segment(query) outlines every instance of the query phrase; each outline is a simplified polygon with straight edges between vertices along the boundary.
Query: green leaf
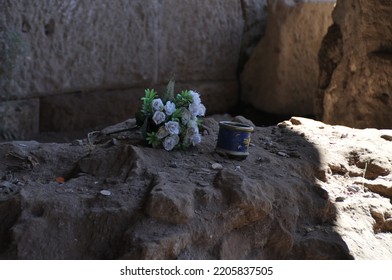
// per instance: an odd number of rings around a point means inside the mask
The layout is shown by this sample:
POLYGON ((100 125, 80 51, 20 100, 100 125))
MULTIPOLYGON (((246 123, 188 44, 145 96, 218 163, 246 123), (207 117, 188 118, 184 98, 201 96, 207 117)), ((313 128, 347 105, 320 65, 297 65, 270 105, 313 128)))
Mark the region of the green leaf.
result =
POLYGON ((153 148, 157 148, 161 143, 161 141, 158 136, 156 132, 150 132, 152 133, 147 133, 147 135, 146 139, 148 143, 148 144, 152 145, 153 148))
POLYGON ((185 90, 178 94, 175 100, 176 107, 188 107, 190 103, 191 104, 193 100, 189 90, 185 90))
POLYGON ((180 119, 180 118, 182 114, 182 108, 177 108, 173 113, 171 117, 173 119, 171 120, 179 119, 180 119))
POLYGON ((145 97, 141 98, 141 99, 143 102, 142 107, 142 111, 146 116, 152 113, 152 102, 157 96, 157 92, 153 89, 146 89, 145 92, 145 97))
POLYGON ((174 100, 174 90, 175 82, 172 78, 167 85, 166 93, 163 99, 163 100, 165 103, 170 100, 174 100))

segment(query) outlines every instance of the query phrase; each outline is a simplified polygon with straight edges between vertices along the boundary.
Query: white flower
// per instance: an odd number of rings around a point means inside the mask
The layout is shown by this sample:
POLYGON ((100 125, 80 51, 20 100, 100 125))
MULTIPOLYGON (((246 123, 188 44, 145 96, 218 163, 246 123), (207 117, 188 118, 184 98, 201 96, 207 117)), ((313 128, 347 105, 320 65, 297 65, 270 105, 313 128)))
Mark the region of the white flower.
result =
POLYGON ((198 116, 205 116, 206 111, 206 107, 202 104, 200 104, 199 109, 198 116))
POLYGON ((155 112, 156 111, 162 111, 164 107, 162 100, 159 97, 158 99, 154 99, 152 102, 152 106, 155 112))
POLYGON ((165 113, 164 113, 160 111, 156 111, 153 116, 153 118, 152 118, 156 125, 157 123, 157 125, 165 121, 166 116, 165 113))
POLYGON ((198 129, 197 119, 193 119, 193 118, 189 120, 188 125, 188 130, 190 129, 194 129, 194 131, 197 131, 197 134, 199 130, 198 129))
POLYGON ((161 126, 158 131, 157 134, 157 135, 159 139, 163 139, 164 138, 170 134, 168 130, 166 130, 165 126, 161 126))
POLYGON ((182 113, 181 120, 184 125, 187 125, 192 116, 190 112, 186 108, 182 108, 182 113))
POLYGON ((197 116, 201 110, 201 103, 197 103, 193 102, 189 105, 189 108, 188 108, 190 112, 193 116, 197 116))
POLYGON ((163 146, 165 150, 169 151, 173 149, 179 142, 180 139, 178 135, 174 134, 175 135, 171 135, 167 137, 166 137, 163 143, 163 146))
POLYGON ((192 103, 200 104, 201 102, 200 96, 199 93, 196 92, 191 90, 190 92, 189 90, 189 92, 192 97, 193 102, 192 103))
POLYGON ((179 123, 175 121, 170 121, 166 123, 165 122, 165 127, 168 132, 173 135, 174 134, 179 134, 180 128, 179 123))
POLYGON ((166 114, 169 116, 173 114, 176 109, 176 107, 174 103, 170 101, 167 101, 165 107, 164 106, 166 114))
POLYGON ((198 133, 196 134, 190 139, 193 146, 195 146, 197 144, 201 143, 201 135, 198 133))

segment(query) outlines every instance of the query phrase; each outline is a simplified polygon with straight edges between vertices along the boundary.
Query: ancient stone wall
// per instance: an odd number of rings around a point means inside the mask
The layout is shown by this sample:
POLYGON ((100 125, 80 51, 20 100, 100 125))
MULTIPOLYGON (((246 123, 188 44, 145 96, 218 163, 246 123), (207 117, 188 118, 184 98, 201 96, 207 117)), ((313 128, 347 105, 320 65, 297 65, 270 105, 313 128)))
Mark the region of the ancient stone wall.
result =
POLYGON ((360 128, 368 127, 385 128, 392 128, 392 17, 392 1, 379 0, 375 1, 359 0, 339 0, 333 13, 333 18, 335 27, 328 32, 320 53, 320 84, 321 92, 316 105, 319 111, 323 121, 334 124, 340 124, 360 128))
POLYGON ((268 17, 265 35, 260 41, 246 64, 241 77, 242 100, 251 104, 256 108, 262 111, 275 114, 314 115, 313 100, 318 88, 318 61, 317 57, 323 38, 332 22, 331 14, 336 0, 302 0, 298 1, 288 0, 270 0, 268 4, 268 17))
POLYGON ((237 74, 240 57, 260 36, 263 28, 253 28, 263 23, 265 14, 263 9, 266 1, 244 0, 221 0, 211 1, 177 0, 93 1, 55 0, 51 1, 1 0, 0 5, 0 36, 1 60, 7 62, 0 65, 1 78, 0 111, 8 114, 2 114, 2 130, 21 136, 29 137, 40 130, 72 130, 120 121, 130 117, 139 107, 139 102, 145 87, 163 88, 170 78, 176 78, 178 90, 187 87, 200 91, 209 113, 225 112, 237 103, 239 88, 237 74), (21 116, 24 120, 18 128, 17 121, 21 116))

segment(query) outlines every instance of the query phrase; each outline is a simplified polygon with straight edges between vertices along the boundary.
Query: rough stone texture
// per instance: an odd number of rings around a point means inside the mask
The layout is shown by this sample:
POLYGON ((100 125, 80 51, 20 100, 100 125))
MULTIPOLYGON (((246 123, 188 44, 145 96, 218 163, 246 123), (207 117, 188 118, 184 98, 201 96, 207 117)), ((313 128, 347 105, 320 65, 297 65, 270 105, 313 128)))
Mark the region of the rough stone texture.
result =
POLYGON ((246 65, 241 77, 243 100, 258 109, 269 113, 307 115, 314 113, 313 99, 316 94, 318 82, 318 64, 317 55, 321 45, 321 41, 332 21, 331 14, 335 1, 297 1, 280 0, 268 2, 268 16, 266 33, 257 46, 246 65))
POLYGON ((244 32, 242 38, 241 50, 239 63, 238 68, 238 73, 241 73, 245 64, 248 60, 254 49, 257 45, 260 39, 264 36, 265 32, 266 25, 267 19, 267 0, 241 0, 242 11, 244 20, 244 32))
POLYGON ((324 86, 325 90, 321 92, 320 101, 317 106, 321 112, 323 110, 322 118, 325 122, 333 124, 341 124, 359 128, 369 127, 384 128, 392 128, 392 103, 391 99, 392 91, 392 36, 391 22, 392 1, 367 1, 363 0, 357 1, 353 0, 343 1, 338 0, 333 13, 334 24, 340 29, 341 37, 329 34, 330 39, 321 47, 323 51, 320 55, 325 57, 320 61, 320 69, 332 78, 330 82, 324 86), (334 60, 334 49, 341 49, 340 60, 334 60), (336 67, 329 68, 329 61, 335 63, 336 67))
POLYGON ((176 224, 180 224, 188 222, 194 216, 193 199, 194 201, 193 192, 194 190, 185 184, 180 184, 172 180, 166 180, 166 182, 156 185, 151 192, 146 207, 146 212, 152 217, 165 222, 176 224))
MULTIPOLYGON (((130 116, 134 116, 135 112, 139 111, 141 107, 141 97, 144 96, 144 88, 130 89, 96 92, 80 92, 76 93, 42 97, 40 99, 40 131, 75 131, 89 129, 103 126, 113 124, 130 116)), ((219 112, 223 112, 235 106, 238 98, 238 81, 227 81, 225 82, 219 82, 201 83, 197 82, 189 83, 176 83, 175 92, 180 92, 185 89, 191 89, 195 90, 201 94, 201 98, 204 104, 209 104, 207 110, 207 114, 213 114, 219 112)), ((161 95, 166 89, 166 85, 160 85, 155 88, 161 95)))
POLYGON ((141 102, 141 97, 144 96, 144 89, 140 88, 138 89, 120 90, 97 92, 77 93, 43 97, 41 98, 40 111, 40 131, 75 131, 87 128, 93 128, 99 126, 114 124, 119 120, 123 120, 125 116, 132 116, 135 111, 140 110, 141 102))
POLYGON ((190 85, 206 95, 205 102, 209 113, 230 111, 239 99, 238 69, 245 52, 249 52, 256 40, 262 36, 266 14, 263 9, 266 1, 242 0, 227 0, 207 1, 180 0, 162 1, 155 0, 119 1, 45 1, 38 3, 25 0, 3 0, 0 19, 0 59, 5 62, 0 65, 0 100, 42 97, 40 121, 42 129, 69 130, 121 121, 130 117, 138 110, 133 101, 140 97, 139 89, 164 86, 171 77, 184 84, 190 85), (110 106, 102 108, 104 101, 110 106), (64 100, 64 105, 59 104, 59 100, 64 100), (80 112, 81 106, 87 110, 80 112), (93 112, 94 108, 103 110, 93 112))
POLYGON ((30 99, 25 101, 10 101, 0 102, 0 140, 10 140, 15 139, 16 136, 21 139, 30 139, 38 134, 39 130, 39 99, 30 99))
POLYGON ((145 1, 141 0, 131 1, 54 1, 34 2, 26 0, 5 0, 2 9, 6 22, 6 31, 12 28, 18 30, 24 50, 22 63, 19 75, 14 77, 15 83, 9 90, 13 97, 26 97, 84 90, 125 87, 133 85, 150 83, 154 78, 157 58, 155 37, 156 17, 158 10, 157 0, 145 1))
POLYGON ((236 73, 239 58, 241 43, 241 39, 244 27, 244 22, 241 11, 241 6, 239 0, 196 1, 192 0, 183 0, 179 1, 162 1, 160 8, 160 16, 159 27, 160 31, 159 40, 159 77, 160 81, 167 81, 174 75, 175 79, 179 81, 228 80, 237 80, 236 73))
POLYGON ((392 208, 389 193, 375 192, 369 185, 381 185, 390 190, 392 179, 392 130, 361 130, 340 126, 330 126, 323 123, 303 118, 293 118, 276 126, 255 128, 247 160, 238 161, 219 156, 214 151, 219 125, 213 118, 203 120, 203 144, 186 151, 168 151, 146 147, 138 130, 123 130, 134 127, 134 119, 89 134, 87 138, 68 144, 44 144, 35 141, 0 143, 0 259, 353 259, 392 259, 392 208), (361 164, 367 162, 374 164, 369 169, 361 164), (221 164, 222 169, 213 169, 215 163, 221 164))

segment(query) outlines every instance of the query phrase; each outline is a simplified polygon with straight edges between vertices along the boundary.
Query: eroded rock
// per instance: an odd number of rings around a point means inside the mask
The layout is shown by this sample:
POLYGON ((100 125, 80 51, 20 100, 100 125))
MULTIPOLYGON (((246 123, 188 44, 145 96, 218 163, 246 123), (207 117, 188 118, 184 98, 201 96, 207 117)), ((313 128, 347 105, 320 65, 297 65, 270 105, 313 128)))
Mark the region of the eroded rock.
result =
POLYGON ((318 78, 318 66, 317 57, 322 40, 332 21, 331 13, 336 0, 320 1, 316 0, 306 1, 277 0, 268 2, 268 17, 265 35, 256 46, 245 67, 241 77, 243 100, 261 111, 279 114, 295 114, 300 115, 313 114, 313 100, 317 90, 318 78))
POLYGON ((345 125, 360 128, 370 127, 383 128, 390 128, 392 124, 391 108, 392 104, 391 99, 392 83, 390 78, 392 74, 392 46, 391 42, 392 32, 390 28, 390 16, 392 12, 392 1, 374 1, 338 0, 333 13, 334 27, 327 34, 320 52, 320 71, 325 76, 320 79, 320 87, 322 88, 320 101, 317 106, 319 110, 323 110, 322 120, 328 123, 345 125), (353 33, 353 28, 358 31, 353 33))
POLYGON ((168 151, 146 147, 137 130, 120 129, 125 123, 99 131, 103 141, 89 143, 85 138, 78 145, 29 142, 12 142, 0 144, 0 236, 0 258, 5 259, 349 259, 376 259, 392 257, 390 222, 392 208, 389 197, 371 188, 369 184, 390 186, 391 174, 379 174, 375 180, 363 176, 363 168, 356 165, 364 159, 374 159, 380 168, 390 170, 391 142, 381 138, 391 132, 374 130, 358 130, 340 126, 331 126, 308 119, 295 117, 274 127, 255 127, 247 160, 236 161, 223 157, 214 152, 219 125, 213 118, 206 118, 202 125, 205 131, 202 144, 186 151, 168 151), (214 169, 211 165, 220 163, 222 168, 214 169), (288 157, 279 156, 278 151, 284 152, 288 157), (110 139, 118 139, 115 145, 110 139), (289 156, 295 152, 299 157, 289 156))

